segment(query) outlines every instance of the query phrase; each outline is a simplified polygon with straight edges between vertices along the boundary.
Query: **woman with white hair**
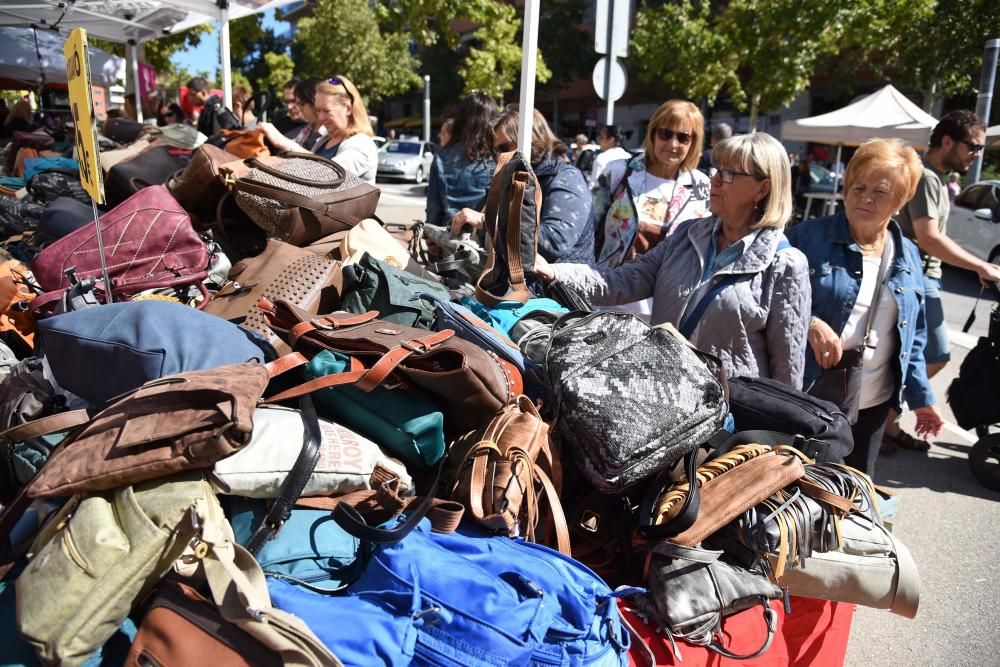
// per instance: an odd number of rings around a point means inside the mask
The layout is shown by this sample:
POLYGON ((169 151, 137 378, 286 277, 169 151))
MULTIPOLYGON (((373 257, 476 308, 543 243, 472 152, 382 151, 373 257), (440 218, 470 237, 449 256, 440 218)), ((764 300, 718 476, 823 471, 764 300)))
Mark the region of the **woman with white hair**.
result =
POLYGON ((697 348, 721 357, 727 374, 772 378, 801 389, 810 309, 808 264, 804 254, 790 246, 782 231, 792 212, 790 172, 786 151, 776 139, 764 133, 731 137, 716 144, 711 158, 715 167, 710 196, 711 218, 686 220, 672 234, 648 252, 614 269, 597 269, 581 264, 553 264, 536 257, 536 274, 544 280, 558 279, 581 291, 597 305, 615 305, 653 297, 651 324, 668 322, 676 326, 697 348))

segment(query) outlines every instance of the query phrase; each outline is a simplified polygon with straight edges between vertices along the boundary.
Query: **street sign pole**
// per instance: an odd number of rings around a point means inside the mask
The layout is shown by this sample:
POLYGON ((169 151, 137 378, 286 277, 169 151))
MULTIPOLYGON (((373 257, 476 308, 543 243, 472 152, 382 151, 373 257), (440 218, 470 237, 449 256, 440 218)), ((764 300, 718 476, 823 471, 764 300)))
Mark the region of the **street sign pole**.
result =
POLYGON ((423 139, 426 143, 430 141, 431 127, 431 109, 430 86, 430 75, 424 75, 424 80, 423 117, 423 139))
MULTIPOLYGON (((607 33, 608 54, 605 58, 604 97, 607 102, 606 119, 606 125, 613 125, 614 111, 614 98, 611 91, 612 68, 615 63, 616 56, 615 43, 615 34, 614 23, 615 11, 614 11, 616 0, 611 0, 607 0, 608 4, 607 17, 608 15, 606 35, 607 33)), ((617 0, 619 2, 627 2, 630 0, 617 0)))
MULTIPOLYGON (((72 31, 64 46, 67 73, 67 83, 74 125, 75 141, 81 184, 92 200, 92 209, 107 304, 113 301, 97 205, 104 202, 104 189, 94 111, 87 34, 85 29, 77 28, 72 31)), ((136 91, 136 107, 141 104, 138 85, 136 91)))
POLYGON ((530 161, 536 72, 538 28, 539 18, 539 0, 525 0, 524 6, 521 80, 519 101, 518 150, 530 161))
MULTIPOLYGON (((996 77, 998 56, 1000 52, 1000 39, 990 39, 985 46, 984 56, 976 111, 977 115, 988 126, 994 89, 994 82, 996 77)), ((980 178, 983 160, 983 152, 980 152, 969 173, 967 183, 976 183, 980 178)))

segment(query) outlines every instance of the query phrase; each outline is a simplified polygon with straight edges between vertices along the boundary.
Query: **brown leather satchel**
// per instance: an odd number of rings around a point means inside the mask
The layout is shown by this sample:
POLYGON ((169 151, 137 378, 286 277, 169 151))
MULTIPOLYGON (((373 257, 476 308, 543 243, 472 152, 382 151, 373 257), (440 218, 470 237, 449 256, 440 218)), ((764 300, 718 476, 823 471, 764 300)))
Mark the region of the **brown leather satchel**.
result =
POLYGON ((242 326, 265 337, 281 356, 292 350, 269 328, 263 313, 256 304, 263 297, 272 302, 282 300, 313 314, 330 311, 339 306, 342 278, 340 263, 314 254, 305 249, 270 239, 261 255, 236 262, 228 273, 228 281, 212 298, 205 307, 204 311, 228 319, 245 317, 242 326))
POLYGON ((512 536, 519 535, 536 542, 536 530, 540 521, 542 495, 547 503, 556 546, 563 554, 570 555, 569 533, 557 490, 560 474, 559 465, 551 451, 548 427, 529 398, 519 395, 514 404, 508 406, 485 427, 461 437, 450 446, 447 463, 450 486, 449 497, 463 504, 469 516, 491 531, 512 536))
POLYGON ((149 382, 99 413, 73 438, 52 454, 46 464, 29 484, 27 493, 32 497, 48 497, 107 490, 170 475, 188 469, 206 468, 250 442, 255 408, 269 381, 268 370, 263 365, 246 363, 163 377, 149 382))
MULTIPOLYGON (((685 546, 695 546, 737 517, 783 488, 805 476, 805 470, 800 458, 783 449, 775 450, 766 445, 737 445, 730 451, 702 464, 696 471, 696 482, 699 487, 700 502, 694 523, 682 531, 668 537, 672 542, 685 546)), ((666 528, 682 511, 691 487, 688 481, 671 483, 668 476, 660 475, 649 488, 647 497, 655 501, 641 511, 640 535, 654 539, 663 536, 658 528, 666 528)))
POLYGON ((251 169, 244 174, 231 179, 231 187, 238 205, 271 237, 300 247, 336 232, 349 229, 375 213, 381 190, 348 173, 337 163, 322 157, 307 153, 288 153, 283 158, 249 159, 245 162, 251 169))
MULTIPOLYGON (((479 427, 497 414, 523 391, 523 381, 516 367, 478 346, 455 336, 452 329, 434 332, 378 320, 376 311, 360 315, 342 312, 317 316, 283 301, 272 303, 262 299, 258 305, 264 313, 271 327, 292 349, 303 352, 308 358, 325 349, 352 356, 357 366, 349 372, 318 378, 268 399, 274 402, 301 395, 326 387, 351 384, 363 391, 370 391, 392 376, 392 386, 412 384, 426 391, 440 406, 446 417, 445 426, 449 433, 463 433, 479 427)), ((298 366, 304 359, 291 362, 298 366)))
POLYGON ((263 156, 270 156, 270 151, 265 142, 265 134, 263 129, 257 128, 233 130, 224 129, 220 131, 225 140, 225 150, 230 153, 240 158, 247 158, 263 156))
POLYGON ((126 667, 144 667, 157 666, 170 667, 201 664, 219 667, 279 667, 282 663, 281 657, 222 617, 215 604, 189 585, 171 580, 165 580, 150 603, 125 661, 126 667))
POLYGON ((194 218, 199 226, 204 227, 216 220, 218 204, 227 191, 220 170, 221 165, 240 159, 239 157, 210 144, 203 144, 193 151, 191 160, 183 170, 170 178, 166 184, 167 188, 181 206, 194 218))

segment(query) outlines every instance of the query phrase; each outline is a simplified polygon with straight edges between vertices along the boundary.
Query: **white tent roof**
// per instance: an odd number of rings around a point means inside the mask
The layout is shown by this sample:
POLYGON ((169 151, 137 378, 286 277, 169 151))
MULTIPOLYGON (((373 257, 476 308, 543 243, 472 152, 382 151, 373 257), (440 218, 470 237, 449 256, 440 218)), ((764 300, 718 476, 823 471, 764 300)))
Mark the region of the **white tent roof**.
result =
MULTIPOLYGON (((222 13, 217 0, 78 0, 71 2, 64 0, 0 0, 0 26, 30 27, 33 23, 40 27, 55 27, 68 30, 78 27, 86 28, 89 35, 121 43, 134 39, 140 43, 170 33, 182 31, 208 21, 221 19, 222 13)), ((236 19, 257 12, 287 4, 293 0, 228 0, 228 19, 236 19)))
MULTIPOLYGON (((66 66, 63 51, 65 36, 46 30, 37 30, 37 51, 35 43, 35 32, 29 28, 0 27, 0 80, 10 80, 23 83, 25 88, 32 88, 40 84, 40 76, 43 72, 46 83, 66 83, 66 66), (38 53, 42 57, 39 63, 38 53)), ((91 74, 94 85, 111 86, 124 80, 126 74, 125 60, 93 47, 91 51, 91 74)))
POLYGON ((792 141, 808 141, 833 145, 858 145, 871 138, 900 138, 917 147, 926 147, 930 132, 937 123, 937 119, 922 110, 891 85, 887 85, 881 89, 838 110, 817 116, 782 123, 781 139, 792 141))

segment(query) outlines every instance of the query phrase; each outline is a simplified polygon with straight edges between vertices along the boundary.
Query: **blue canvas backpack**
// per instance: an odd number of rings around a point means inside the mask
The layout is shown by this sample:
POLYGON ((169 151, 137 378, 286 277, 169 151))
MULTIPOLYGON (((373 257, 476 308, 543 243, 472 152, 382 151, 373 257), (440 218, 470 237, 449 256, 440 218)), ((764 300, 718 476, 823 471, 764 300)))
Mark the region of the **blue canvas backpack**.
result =
MULTIPOLYGON (((587 568, 549 549, 463 527, 453 534, 432 533, 427 518, 398 543, 374 545, 364 571, 342 596, 324 596, 298 589, 279 579, 267 579, 273 604, 300 617, 346 665, 396 664, 446 665, 468 667, 511 665, 627 665, 629 639, 617 611, 615 598, 635 592, 636 588, 614 592, 587 568)), ((390 530, 398 528, 405 519, 399 516, 382 527, 390 530)))

